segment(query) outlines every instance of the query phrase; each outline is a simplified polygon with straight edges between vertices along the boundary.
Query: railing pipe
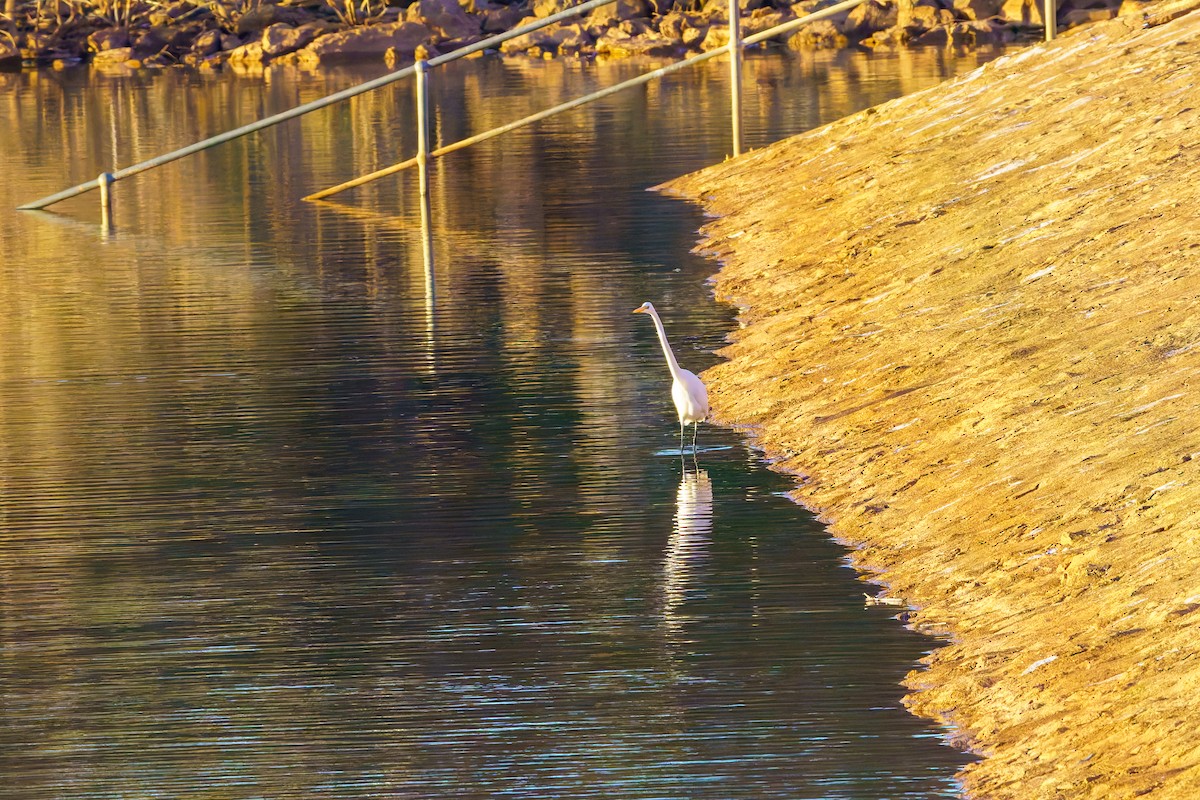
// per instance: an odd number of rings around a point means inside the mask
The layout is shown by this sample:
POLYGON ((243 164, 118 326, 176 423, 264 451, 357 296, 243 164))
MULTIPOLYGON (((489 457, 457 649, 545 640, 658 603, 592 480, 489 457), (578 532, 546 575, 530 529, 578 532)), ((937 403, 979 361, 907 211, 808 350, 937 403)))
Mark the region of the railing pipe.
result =
POLYGON ((1051 41, 1056 37, 1057 23, 1057 4, 1056 0, 1044 0, 1043 13, 1045 24, 1045 41, 1051 41))
MULTIPOLYGON (((326 107, 402 79, 415 73, 414 65, 349 88, 140 163, 109 173, 109 184, 283 122, 326 107)), ((569 102, 490 131, 427 153, 431 157, 437 157, 601 98, 728 52, 731 48, 727 45, 668 66, 594 94, 569 102)), ((476 53, 562 20, 610 4, 616 0, 590 0, 582 4, 477 43, 428 60, 427 65, 433 67, 476 53)), ((785 34, 805 24, 849 10, 865 0, 845 0, 837 4, 741 39, 741 46, 745 47, 785 34)), ((98 188, 101 182, 94 180, 20 206, 19 210, 38 210, 98 188)), ((385 169, 309 196, 304 199, 319 199, 412 166, 417 159, 410 159, 385 169)), ((731 24, 737 15, 731 13, 731 24)))
MULTIPOLYGON (((629 88, 644 84, 671 73, 729 52, 731 46, 727 44, 715 49, 663 67, 593 93, 561 104, 487 131, 429 151, 429 158, 440 157, 598 100, 629 88)), ((840 13, 860 4, 866 0, 845 0, 838 4, 744 38, 741 43, 745 46, 758 43, 790 31, 807 23, 840 13)), ((308 195, 304 200, 320 200, 412 167, 418 163, 415 157, 308 195)))
POLYGON ((728 25, 730 62, 730 95, 732 126, 732 153, 734 157, 741 155, 742 145, 742 47, 739 0, 729 0, 728 5, 729 21, 728 25))
POLYGON ((100 192, 100 198, 102 217, 102 225, 107 226, 111 225, 112 221, 112 194, 111 187, 114 179, 110 173, 104 172, 99 175, 96 182, 100 192))
MULTIPOLYGON (((113 171, 111 175, 113 182, 118 181, 224 143, 326 107, 405 78, 415 73, 415 66, 410 66, 302 105, 125 168, 113 171)), ((468 56, 554 23, 612 3, 617 0, 590 0, 580 5, 570 8, 507 32, 429 60, 429 66, 435 66, 468 56)), ((17 210, 38 210, 98 188, 97 180, 91 180, 52 195, 19 206, 17 210)))
MULTIPOLYGON (((585 96, 555 106, 487 131, 435 149, 428 154, 432 158, 440 157, 573 109, 607 97, 618 92, 644 84, 650 81, 700 62, 721 56, 730 51, 727 44, 682 61, 676 62, 585 96)), ((418 158, 411 158, 339 185, 309 195, 305 200, 319 200, 392 174, 418 164, 418 158)))
POLYGON ((428 174, 429 158, 429 105, 428 96, 429 64, 424 60, 419 60, 416 64, 417 160, 419 176, 419 197, 420 205, 423 261, 427 272, 431 270, 433 265, 431 218, 428 174))

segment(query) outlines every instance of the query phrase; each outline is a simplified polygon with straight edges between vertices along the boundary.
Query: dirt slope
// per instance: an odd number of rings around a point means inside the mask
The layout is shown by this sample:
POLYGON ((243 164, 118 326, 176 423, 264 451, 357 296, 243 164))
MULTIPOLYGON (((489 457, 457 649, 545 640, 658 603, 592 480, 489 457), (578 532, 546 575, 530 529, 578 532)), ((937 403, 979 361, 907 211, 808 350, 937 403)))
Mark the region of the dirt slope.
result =
POLYGON ((1200 12, 1174 3, 1086 30, 987 65, 972 74, 679 180, 667 189, 698 199, 719 217, 706 226, 704 247, 723 261, 716 293, 742 307, 744 327, 724 353, 730 360, 705 374, 720 421, 751 428, 781 466, 800 475, 796 495, 857 550, 857 563, 917 608, 916 624, 953 637, 910 681, 912 710, 950 722, 969 745, 987 756, 964 773, 969 796, 985 798, 1200 798, 1200 248, 1200 12))

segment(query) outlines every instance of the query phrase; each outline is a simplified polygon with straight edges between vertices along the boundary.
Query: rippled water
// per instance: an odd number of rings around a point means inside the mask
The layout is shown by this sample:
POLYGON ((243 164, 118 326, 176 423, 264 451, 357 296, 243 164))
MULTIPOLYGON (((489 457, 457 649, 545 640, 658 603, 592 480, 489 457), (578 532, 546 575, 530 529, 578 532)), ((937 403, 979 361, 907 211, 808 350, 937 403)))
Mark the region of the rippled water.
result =
MULTIPOLYGON (((101 233, 92 195, 61 205, 62 216, 0 214, 0 689, 0 795, 6 798, 307 797, 952 798, 963 756, 943 745, 937 730, 901 709, 899 679, 932 644, 861 601, 864 587, 843 564, 843 551, 781 493, 787 486, 731 433, 704 427, 697 461, 680 460, 664 365, 649 320, 629 313, 646 298, 658 305, 683 365, 698 371, 713 362, 733 319, 703 284, 714 265, 690 254, 700 214, 645 187, 724 157, 727 139, 720 64, 446 159, 433 174, 436 271, 422 272, 411 175, 358 190, 336 206, 299 203, 303 195, 411 154, 411 87, 396 87, 118 185, 115 233, 101 233)), ((265 76, 0 74, 0 203, 4 208, 353 83, 371 73, 272 71, 265 76)), ((881 57, 841 54, 750 58, 747 141, 751 147, 934 81, 956 67, 944 52, 881 57)), ((446 142, 632 73, 638 65, 480 60, 437 74, 438 134, 446 142)))

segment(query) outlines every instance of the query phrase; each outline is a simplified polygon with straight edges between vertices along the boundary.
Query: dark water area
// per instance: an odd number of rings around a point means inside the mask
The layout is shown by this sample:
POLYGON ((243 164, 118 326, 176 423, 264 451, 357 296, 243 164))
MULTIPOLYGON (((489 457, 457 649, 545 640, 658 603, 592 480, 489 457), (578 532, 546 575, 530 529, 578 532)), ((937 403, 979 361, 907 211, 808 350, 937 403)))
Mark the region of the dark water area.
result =
MULTIPOLYGON (((61 204, 56 215, 11 213, 17 204, 373 76, 373 71, 201 76, 177 72, 101 75, 84 72, 0 74, 0 242, 0 728, 0 798, 265 797, 950 798, 965 757, 944 744, 939 729, 904 712, 899 681, 934 644, 870 607, 840 547, 783 494, 788 488, 735 433, 703 426, 697 460, 680 458, 666 371, 650 321, 629 312, 646 299, 658 306, 681 363, 696 372, 712 364, 735 320, 704 283, 715 265, 691 253, 701 214, 646 187, 725 157, 728 139, 722 66, 705 68, 449 157, 432 174, 436 268, 423 270, 413 174, 389 179, 324 205, 299 202, 305 194, 411 155, 411 86, 396 86, 117 185, 114 232, 101 232, 94 194, 61 204)), ((759 145, 926 85, 996 55, 934 51, 877 56, 858 53, 759 56, 747 60, 747 145, 759 145)), ((437 73, 437 135, 448 142, 635 73, 640 65, 476 60, 437 73)))

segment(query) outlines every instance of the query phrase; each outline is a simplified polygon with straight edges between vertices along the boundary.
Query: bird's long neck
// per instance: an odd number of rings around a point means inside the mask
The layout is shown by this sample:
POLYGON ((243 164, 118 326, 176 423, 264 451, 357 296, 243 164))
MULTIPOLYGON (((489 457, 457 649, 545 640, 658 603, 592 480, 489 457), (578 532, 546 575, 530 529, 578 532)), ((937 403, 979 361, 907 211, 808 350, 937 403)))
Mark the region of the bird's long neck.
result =
POLYGON ((681 370, 668 342, 663 325, 656 311, 650 308, 650 314, 653 320, 667 363, 670 372, 673 378, 679 378, 681 370))

